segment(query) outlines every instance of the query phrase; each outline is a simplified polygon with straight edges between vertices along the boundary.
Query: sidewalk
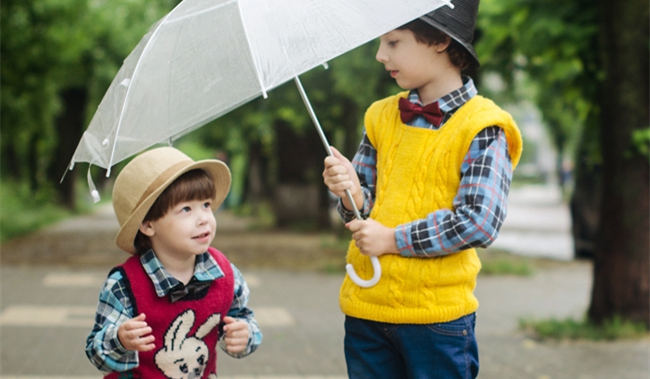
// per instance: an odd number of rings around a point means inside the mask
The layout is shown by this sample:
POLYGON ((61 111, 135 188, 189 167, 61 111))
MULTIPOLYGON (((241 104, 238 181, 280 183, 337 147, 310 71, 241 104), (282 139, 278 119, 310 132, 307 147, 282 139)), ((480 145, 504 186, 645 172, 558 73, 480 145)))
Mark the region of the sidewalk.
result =
MULTIPOLYGON (((513 191, 509 215, 499 238, 506 240, 500 248, 510 247, 514 253, 556 257, 555 263, 545 265, 529 277, 497 276, 479 276, 476 292, 481 305, 477 314, 477 332, 481 363, 479 379, 636 379, 650 377, 650 344, 648 340, 615 342, 537 342, 517 329, 519 318, 582 318, 589 302, 592 278, 590 262, 571 260, 561 242, 568 234, 568 214, 561 203, 555 202, 547 189, 527 188, 513 191), (540 233, 547 245, 537 251, 520 249, 519 245, 507 242, 508 238, 524 238, 534 233, 540 233)), ((29 258, 6 263, 4 256, 0 274, 0 379, 97 379, 102 378, 84 356, 85 338, 91 326, 99 288, 114 260, 118 262, 126 257, 112 246, 117 224, 109 208, 102 208, 96 215, 66 221, 17 243, 2 247, 3 254, 29 258), (47 264, 33 265, 29 261, 42 258, 47 264), (81 251, 59 249, 70 244, 81 251)), ((255 238, 243 238, 242 225, 236 226, 236 220, 220 214, 218 234, 227 245, 223 251, 242 262, 241 268, 251 288, 251 305, 264 332, 264 342, 259 351, 241 361, 219 354, 220 379, 341 379, 346 377, 343 349, 343 316, 338 307, 338 293, 343 273, 324 274, 313 271, 265 266, 265 257, 256 257, 253 253, 258 246, 255 238), (224 235, 239 235, 228 240, 224 235), (242 241, 240 248, 232 241, 242 241)), ((269 245, 264 251, 291 249, 297 260, 320 242, 319 238, 291 234, 264 238, 269 245)))

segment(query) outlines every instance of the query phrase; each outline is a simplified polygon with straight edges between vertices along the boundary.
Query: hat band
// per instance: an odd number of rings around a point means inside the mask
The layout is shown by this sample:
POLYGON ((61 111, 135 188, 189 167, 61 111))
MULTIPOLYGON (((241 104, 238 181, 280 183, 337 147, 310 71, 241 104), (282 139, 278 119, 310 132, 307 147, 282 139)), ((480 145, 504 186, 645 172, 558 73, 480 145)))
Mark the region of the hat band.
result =
POLYGON ((139 200, 136 204, 133 209, 137 209, 144 200, 146 199, 162 185, 183 168, 188 166, 192 164, 192 161, 181 161, 171 166, 165 170, 152 182, 141 196, 139 200))

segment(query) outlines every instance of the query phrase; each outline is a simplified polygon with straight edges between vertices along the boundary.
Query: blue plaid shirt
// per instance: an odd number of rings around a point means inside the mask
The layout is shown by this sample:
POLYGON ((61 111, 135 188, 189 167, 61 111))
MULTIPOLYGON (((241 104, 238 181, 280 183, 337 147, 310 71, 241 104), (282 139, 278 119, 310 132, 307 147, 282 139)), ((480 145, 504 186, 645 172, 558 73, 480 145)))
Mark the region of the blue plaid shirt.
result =
MULTIPOLYGON (((125 281, 120 271, 115 271, 106 279, 99 296, 99 301, 95 318, 95 326, 87 338, 86 354, 93 364, 100 370, 106 372, 116 371, 121 372, 136 368, 139 364, 137 352, 126 350, 121 344, 117 336, 118 327, 124 322, 134 317, 132 303, 125 281)), ((246 349, 241 353, 234 355, 227 352, 223 338, 218 342, 222 349, 231 356, 239 358, 249 355, 261 344, 262 335, 255 319, 253 311, 247 308, 249 289, 241 273, 235 266, 231 264, 234 275, 234 295, 228 316, 244 320, 248 323, 249 339, 246 349)), ((162 265, 152 249, 141 256, 140 260, 148 275, 152 281, 158 296, 165 296, 182 283, 173 277, 162 265)), ((194 275, 188 284, 210 282, 225 275, 211 255, 207 252, 196 257, 194 275)))
MULTIPOLYGON (((401 255, 407 257, 433 257, 445 255, 473 247, 487 247, 496 239, 507 212, 507 197, 512 177, 512 164, 508 152, 505 134, 501 128, 493 126, 484 129, 476 135, 461 165, 461 180, 458 192, 453 201, 453 209, 441 209, 431 213, 424 218, 400 225, 395 228, 395 238, 401 255)), ((361 143, 352 163, 359 177, 364 196, 364 204, 360 212, 363 218, 367 218, 374 204, 376 187, 376 160, 377 152, 364 132, 361 143)), ((464 86, 438 99, 438 103, 443 115, 442 127, 460 107, 478 93, 471 78, 464 76, 464 86)), ((424 117, 419 116, 409 123, 409 126, 436 129, 424 117)), ((338 206, 339 213, 345 222, 352 221, 355 217, 353 212, 344 208, 340 200, 338 206)), ((416 90, 409 92, 409 101, 422 105, 416 90)))

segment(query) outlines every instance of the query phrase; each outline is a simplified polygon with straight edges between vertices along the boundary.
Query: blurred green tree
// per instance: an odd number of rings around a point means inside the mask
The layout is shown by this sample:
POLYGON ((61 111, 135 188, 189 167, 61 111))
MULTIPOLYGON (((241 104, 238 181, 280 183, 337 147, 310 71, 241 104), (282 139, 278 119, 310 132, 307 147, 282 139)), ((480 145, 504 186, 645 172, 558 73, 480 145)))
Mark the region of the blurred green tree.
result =
MULTIPOLYGON (((321 178, 322 162, 326 153, 294 82, 289 82, 269 92, 268 99, 259 98, 225 115, 184 138, 201 141, 205 144, 224 151, 231 161, 233 171, 242 166, 242 175, 233 174, 233 190, 232 205, 245 201, 254 208, 262 202, 273 202, 273 196, 278 186, 290 183, 298 185, 318 185, 320 204, 319 220, 324 223, 327 215, 327 194, 321 178)), ((353 156, 360 141, 365 110, 374 100, 398 90, 393 81, 380 64, 374 60, 376 44, 369 43, 330 61, 327 69, 319 67, 304 74, 300 78, 320 123, 324 130, 331 145, 335 146, 349 157, 353 156)))
POLYGON ((3 58, 0 63, 1 75, 1 157, 3 178, 29 183, 33 192, 46 190, 57 193, 59 201, 74 209, 74 170, 60 186, 59 181, 64 173, 89 118, 85 110, 95 108, 124 58, 150 26, 174 5, 170 0, 149 1, 107 0, 92 1, 82 0, 39 0, 21 1, 9 0, 0 2, 1 41, 0 50, 3 58))
POLYGON ((562 159, 567 148, 576 154, 577 172, 572 201, 574 231, 588 229, 585 235, 575 235, 576 239, 585 237, 593 243, 588 248, 576 244, 576 253, 580 256, 580 249, 588 249, 594 256, 594 283, 589 318, 598 323, 619 315, 628 320, 642 322, 650 328, 650 284, 648 267, 650 257, 649 192, 650 166, 648 160, 649 128, 648 5, 645 1, 627 0, 616 2, 579 0, 571 2, 555 0, 483 0, 479 20, 482 36, 477 49, 484 61, 483 70, 499 72, 514 94, 514 85, 518 75, 525 75, 536 88, 535 99, 562 159), (590 215, 591 226, 585 224, 585 215, 590 215))

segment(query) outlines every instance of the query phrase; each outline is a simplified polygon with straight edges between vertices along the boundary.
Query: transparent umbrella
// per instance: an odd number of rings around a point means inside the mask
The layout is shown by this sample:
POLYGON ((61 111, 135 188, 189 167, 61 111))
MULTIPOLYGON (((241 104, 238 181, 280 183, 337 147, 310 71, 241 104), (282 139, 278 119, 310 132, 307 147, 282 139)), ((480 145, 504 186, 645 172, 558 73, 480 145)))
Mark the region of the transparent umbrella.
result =
MULTIPOLYGON (((298 79, 299 75, 443 5, 454 7, 449 0, 184 0, 152 27, 126 59, 100 103, 71 160, 70 169, 79 161, 106 168, 108 177, 113 165, 155 144, 169 143, 261 95, 266 98, 269 91, 290 80, 295 80, 328 153, 332 155, 328 143, 298 79)), ((375 279, 362 281, 350 267, 348 271, 357 283, 364 286, 374 285, 379 278, 379 262, 374 258, 375 279)), ((89 184, 96 200, 99 196, 89 176, 89 184)))

